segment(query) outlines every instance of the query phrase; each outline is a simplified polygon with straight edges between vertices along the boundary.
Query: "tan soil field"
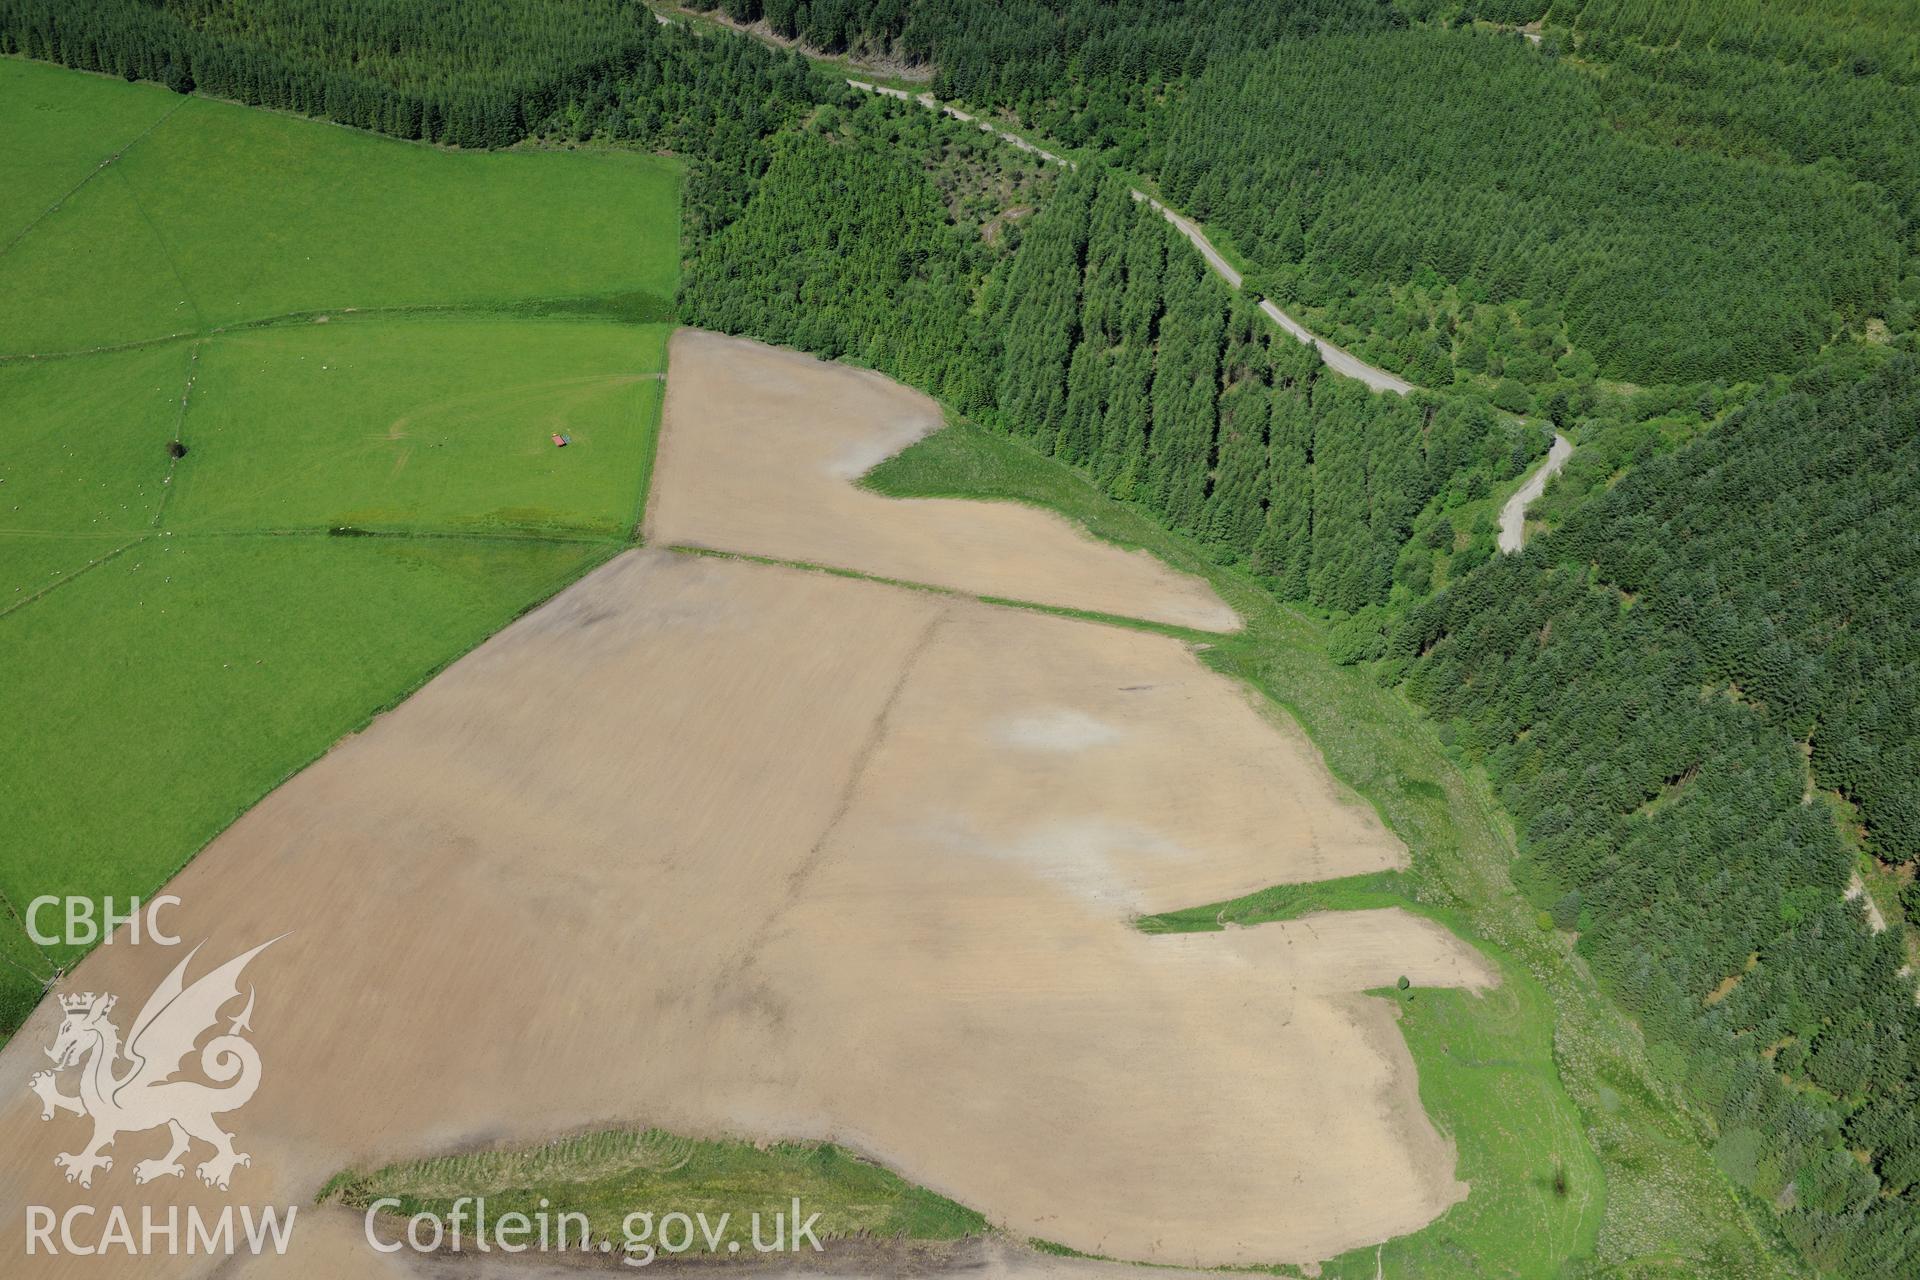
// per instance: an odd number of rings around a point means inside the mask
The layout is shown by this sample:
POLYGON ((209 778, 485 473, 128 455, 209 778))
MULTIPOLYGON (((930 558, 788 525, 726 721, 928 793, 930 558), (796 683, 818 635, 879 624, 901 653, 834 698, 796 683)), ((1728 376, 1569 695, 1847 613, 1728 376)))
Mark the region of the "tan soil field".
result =
MULTIPOLYGON (((1396 910, 1346 913, 1210 934, 1147 937, 1129 917, 1290 883, 1404 865, 1406 851, 1327 772, 1306 739, 1165 636, 799 569, 644 549, 624 554, 484 645, 260 803, 174 879, 176 932, 207 943, 194 974, 290 929, 247 970, 264 1079, 253 1101, 224 1119, 252 1160, 226 1196, 177 1179, 135 1188, 132 1164, 165 1149, 164 1132, 125 1134, 90 1193, 62 1183, 51 1157, 84 1141, 78 1117, 44 1123, 27 1087, 60 1016, 45 1003, 0 1056, 0 1257, 23 1259, 26 1204, 302 1204, 291 1256, 246 1261, 238 1274, 340 1277, 410 1274, 417 1264, 375 1259, 339 1211, 313 1210, 312 1194, 337 1169, 621 1122, 684 1132, 837 1140, 983 1212, 1003 1229, 1117 1257, 1180 1264, 1307 1262, 1419 1228, 1465 1195, 1450 1146, 1424 1116, 1392 1003, 1357 993, 1395 981, 1480 988, 1494 979, 1481 955, 1436 925, 1396 910)), ((722 422, 730 385, 767 412, 788 385, 784 421, 837 423, 853 387, 879 407, 891 385, 866 375, 799 377, 795 357, 749 344, 675 340, 667 441, 687 440, 685 414, 722 422)), ((1057 520, 1033 546, 1025 596, 1056 582, 1095 589, 1112 610, 1137 583, 1151 599, 1203 607, 1206 588, 1124 555, 1100 583, 1082 580, 1088 544, 1057 520)), ((60 989, 119 991, 126 1020, 182 952, 124 942, 97 950, 60 989)), ((660 472, 661 506, 695 528, 707 502, 749 502, 680 465, 660 472)), ((855 558, 867 541, 933 557, 940 541, 853 505, 841 546, 855 558)), ((970 512, 999 537, 1001 507, 940 503, 956 541, 950 585, 997 573, 965 537, 970 512)), ((28 1260, 8 1275, 211 1274, 205 1258, 103 1268, 65 1257, 28 1260)), ((828 531, 826 484, 753 500, 794 509, 785 528, 828 531)), ((767 472, 801 475, 821 457, 812 434, 760 431, 760 447, 806 446, 767 472)), ((726 546, 821 559, 788 545, 726 546)), ((1026 1273, 1000 1249, 990 1274, 1026 1273)))
POLYGON ((671 340, 664 426, 646 522, 646 540, 651 545, 713 548, 840 568, 969 592, 1217 631, 1237 630, 1241 621, 1203 582, 1173 572, 1145 551, 1130 552, 1080 536, 1070 523, 1050 512, 1023 506, 934 499, 891 500, 855 487, 849 481, 944 424, 936 402, 877 374, 736 338, 682 328, 671 340))

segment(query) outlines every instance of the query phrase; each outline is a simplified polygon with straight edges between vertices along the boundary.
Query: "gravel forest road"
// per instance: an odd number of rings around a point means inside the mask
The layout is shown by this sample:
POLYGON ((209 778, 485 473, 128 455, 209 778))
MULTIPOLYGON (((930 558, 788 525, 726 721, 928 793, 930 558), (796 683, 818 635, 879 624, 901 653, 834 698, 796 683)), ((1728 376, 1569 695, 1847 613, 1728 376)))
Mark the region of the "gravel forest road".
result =
MULTIPOLYGON (((1345 376, 1359 380, 1372 389, 1405 395, 1415 388, 1410 383, 1311 333, 1270 299, 1260 299, 1259 310, 1300 342, 1314 346, 1328 367, 1345 376)), ((996 127, 959 108, 939 101, 931 93, 913 94, 906 91, 850 78, 847 83, 856 90, 914 102, 963 122, 976 123, 980 129, 1048 163, 1074 168, 1073 162, 1034 144, 1020 135, 996 127)), ((1243 288, 1243 275, 1223 256, 1197 224, 1142 190, 1132 189, 1133 199, 1149 204, 1193 244, 1214 271, 1235 290, 1243 288)))

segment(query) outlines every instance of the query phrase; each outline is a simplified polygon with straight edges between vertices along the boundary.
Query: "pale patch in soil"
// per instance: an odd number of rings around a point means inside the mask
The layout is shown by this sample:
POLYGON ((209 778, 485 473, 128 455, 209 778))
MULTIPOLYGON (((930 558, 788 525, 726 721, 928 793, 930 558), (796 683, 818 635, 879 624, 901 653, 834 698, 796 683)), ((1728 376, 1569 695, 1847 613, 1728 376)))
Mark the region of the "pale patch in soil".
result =
POLYGON ((1011 717, 994 727, 994 737, 1004 745, 1038 751, 1077 751, 1108 744, 1119 739, 1121 732, 1111 725, 1079 711, 1057 708, 1046 711, 1011 717))

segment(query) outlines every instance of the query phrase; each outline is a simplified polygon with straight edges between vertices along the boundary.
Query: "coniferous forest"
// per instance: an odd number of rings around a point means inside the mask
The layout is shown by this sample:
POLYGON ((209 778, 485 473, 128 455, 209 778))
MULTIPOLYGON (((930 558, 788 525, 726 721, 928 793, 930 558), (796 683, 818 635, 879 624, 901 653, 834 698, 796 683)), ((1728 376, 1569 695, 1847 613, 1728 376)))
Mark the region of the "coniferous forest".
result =
POLYGON ((1589 400, 1610 382, 1737 384, 1794 368, 1836 339, 1868 333, 1912 334, 1919 320, 1920 110, 1914 105, 1915 23, 1901 4, 1690 4, 1326 0, 1114 6, 1083 0, 1035 0, 1012 14, 974 0, 781 6, 734 0, 723 11, 830 50, 880 51, 931 65, 935 93, 1003 111, 1044 135, 1158 181, 1178 206, 1226 231, 1262 292, 1301 309, 1337 339, 1424 386, 1476 385, 1516 411, 1542 409, 1554 395, 1589 400), (1507 28, 1543 22, 1537 44, 1507 28))
MULTIPOLYGON (((1551 299, 1564 314, 1565 346, 1588 353, 1601 372, 1639 383, 1751 378, 1802 362, 1827 342, 1833 313, 1864 318, 1886 302, 1901 259, 1900 219, 1886 196, 1828 168, 1780 166, 1634 138, 1612 128, 1602 94, 1583 73, 1553 67, 1528 43, 1505 36, 1423 30, 1283 43, 1265 53, 1217 65, 1196 81, 1169 119, 1161 179, 1176 204, 1205 221, 1217 222, 1284 293, 1315 305, 1334 301, 1345 278, 1411 281, 1423 270, 1454 287, 1461 301, 1503 307, 1522 300, 1551 299)), ((1485 325, 1425 329, 1449 365, 1485 325)))
POLYGON ((1480 491, 1516 475, 1546 446, 1546 435, 1468 399, 1399 400, 1323 372, 1313 351, 1278 332, 1216 280, 1162 219, 1131 199, 1124 181, 1079 173, 1044 178, 1045 206, 995 247, 974 227, 950 221, 938 175, 977 136, 918 108, 870 101, 830 118, 842 127, 781 137, 766 176, 741 218, 702 245, 689 264, 682 305, 690 323, 764 338, 889 371, 1087 471, 1102 487, 1252 565, 1288 597, 1348 611, 1387 602, 1417 516, 1440 495, 1480 491))
POLYGON ((505 147, 533 138, 567 143, 595 138, 674 151, 697 160, 688 223, 733 216, 765 163, 764 140, 807 107, 841 91, 802 57, 776 55, 752 42, 702 40, 682 26, 658 24, 644 7, 629 0, 573 0, 555 5, 517 0, 472 4, 427 0, 345 0, 337 5, 238 5, 210 0, 152 5, 133 0, 94 0, 79 5, 45 0, 0 0, 0 53, 18 53, 79 68, 302 114, 404 138, 461 147, 505 147))
POLYGON ((1702 1111, 1717 1162, 1817 1269, 1852 1277, 1920 1276, 1920 1033, 1906 924, 1875 932, 1846 890, 1856 870, 1880 871, 1920 914, 1920 278, 1920 30, 1910 0, 1141 0, 721 0, 724 14, 819 49, 925 64, 934 89, 1074 150, 1078 169, 1052 169, 914 105, 859 96, 796 53, 674 24, 622 0, 351 0, 243 5, 218 0, 0 0, 0 50, 455 146, 606 144, 670 150, 688 159, 683 319, 878 368, 1065 463, 1336 625, 1336 653, 1423 704, 1462 759, 1484 765, 1521 835, 1516 882, 1645 1031, 1665 1072, 1702 1111), (1144 182, 1218 231, 1257 291, 1426 390, 1405 398, 1372 395, 1272 328, 1127 189, 1144 182), (1544 451, 1551 426, 1579 446, 1521 555, 1497 556, 1481 507, 1544 451))
POLYGON ((1821 1267, 1865 1277, 1913 1273, 1920 1164, 1920 1023, 1898 931, 1872 932, 1846 893, 1857 837, 1835 822, 1835 807, 1859 806, 1866 841, 1882 859, 1912 861, 1915 810, 1920 561, 1912 512, 1920 487, 1920 362, 1901 356, 1857 379, 1816 374, 1784 396, 1740 410, 1690 447, 1643 462, 1520 557, 1501 558, 1414 610, 1392 642, 1413 693, 1483 755, 1507 806, 1522 822, 1537 895, 1653 1037, 1676 1047, 1689 1087, 1716 1115, 1722 1161, 1741 1185, 1778 1204, 1789 1233, 1821 1267))
POLYGON ((58 0, 7 0, 0 7, 0 50, 256 105, 285 109, 391 135, 467 147, 511 146, 544 121, 559 103, 601 81, 635 73, 655 24, 644 7, 621 0, 571 0, 549 5, 515 0, 408 0, 335 0, 315 5, 296 0, 238 3, 233 0, 97 0, 75 5, 58 0))

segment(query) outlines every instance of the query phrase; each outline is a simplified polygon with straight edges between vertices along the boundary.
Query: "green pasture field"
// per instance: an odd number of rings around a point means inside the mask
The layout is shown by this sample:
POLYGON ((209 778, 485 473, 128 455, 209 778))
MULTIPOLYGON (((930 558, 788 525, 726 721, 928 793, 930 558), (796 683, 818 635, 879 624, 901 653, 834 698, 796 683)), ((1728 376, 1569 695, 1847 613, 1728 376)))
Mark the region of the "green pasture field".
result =
MULTIPOLYGON (((47 892, 92 896, 147 894, 277 783, 416 686, 439 667, 611 553, 609 543, 305 536, 169 536, 164 529, 0 622, 0 659, 10 675, 0 690, 0 794, 10 822, 0 836, 0 891, 17 904, 47 892)), ((78 955, 49 948, 56 963, 78 955)))
POLYGON ((1511 886, 1514 842, 1482 772, 1461 765, 1414 706, 1363 667, 1339 667, 1327 656, 1328 623, 1276 600, 1240 567, 1216 565, 1193 541, 1166 531, 1147 514, 1106 497, 1078 473, 1006 436, 957 421, 876 468, 863 483, 886 496, 1016 500, 1060 512, 1105 540, 1150 550, 1177 569, 1205 576, 1248 623, 1240 634, 1207 638, 1202 659, 1285 707, 1309 734, 1334 773, 1368 800, 1413 853, 1411 871, 1273 888, 1231 903, 1203 904, 1140 921, 1149 933, 1250 924, 1320 911, 1399 906, 1438 919, 1498 963, 1503 986, 1484 995, 1421 989, 1370 993, 1401 1002, 1401 1029, 1419 1068, 1421 1096, 1434 1123, 1456 1143, 1469 1197, 1421 1231, 1331 1260, 1321 1274, 1338 1277, 1537 1277, 1577 1274, 1683 1278, 1709 1270, 1754 1276, 1794 1275, 1760 1209, 1740 1198, 1708 1155, 1711 1135, 1651 1070, 1638 1029, 1599 993, 1563 933, 1539 929, 1536 912, 1511 886))
POLYGON ((630 153, 455 153, 10 59, 0 61, 0 132, 23 179, 0 193, 0 708, 0 1040, 83 949, 31 944, 21 913, 39 895, 148 896, 261 796, 478 642, 633 541, 651 469, 679 247, 677 164, 630 153))
POLYGON ((400 319, 311 324, 236 332, 211 339, 201 352, 186 442, 166 517, 178 530, 326 529, 555 532, 621 538, 633 527, 638 488, 652 453, 665 364, 666 326, 514 321, 400 319), (555 433, 571 438, 566 449, 551 444, 555 433))
POLYGON ((189 354, 183 345, 103 355, 81 361, 0 363, 0 405, 5 405, 4 451, 0 451, 0 610, 11 608, 60 577, 149 529, 160 506, 170 463, 164 447, 177 425, 189 354))
POLYGON ((7 157, 7 181, 0 184, 0 249, 10 243, 110 155, 128 145, 185 100, 153 84, 129 84, 100 77, 83 76, 52 66, 9 59, 0 64, 0 154, 7 157))
MULTIPOLYGON (((0 356, 86 350, 199 332, 208 326, 187 288, 173 269, 163 241, 141 212, 137 199, 115 163, 98 170, 85 185, 38 220, 30 231, 0 256, 0 356)), ((0 74, 12 65, 0 60, 0 74)))
POLYGON ((0 139, 32 134, 37 116, 61 112, 68 123, 60 140, 27 142, 31 193, 7 197, 40 219, 0 253, 0 354, 66 352, 208 330, 309 311, 493 304, 511 300, 643 293, 670 307, 678 271, 679 166, 668 159, 623 152, 446 153, 317 122, 38 66, 0 59, 0 139), (151 120, 157 92, 164 118, 151 120))

